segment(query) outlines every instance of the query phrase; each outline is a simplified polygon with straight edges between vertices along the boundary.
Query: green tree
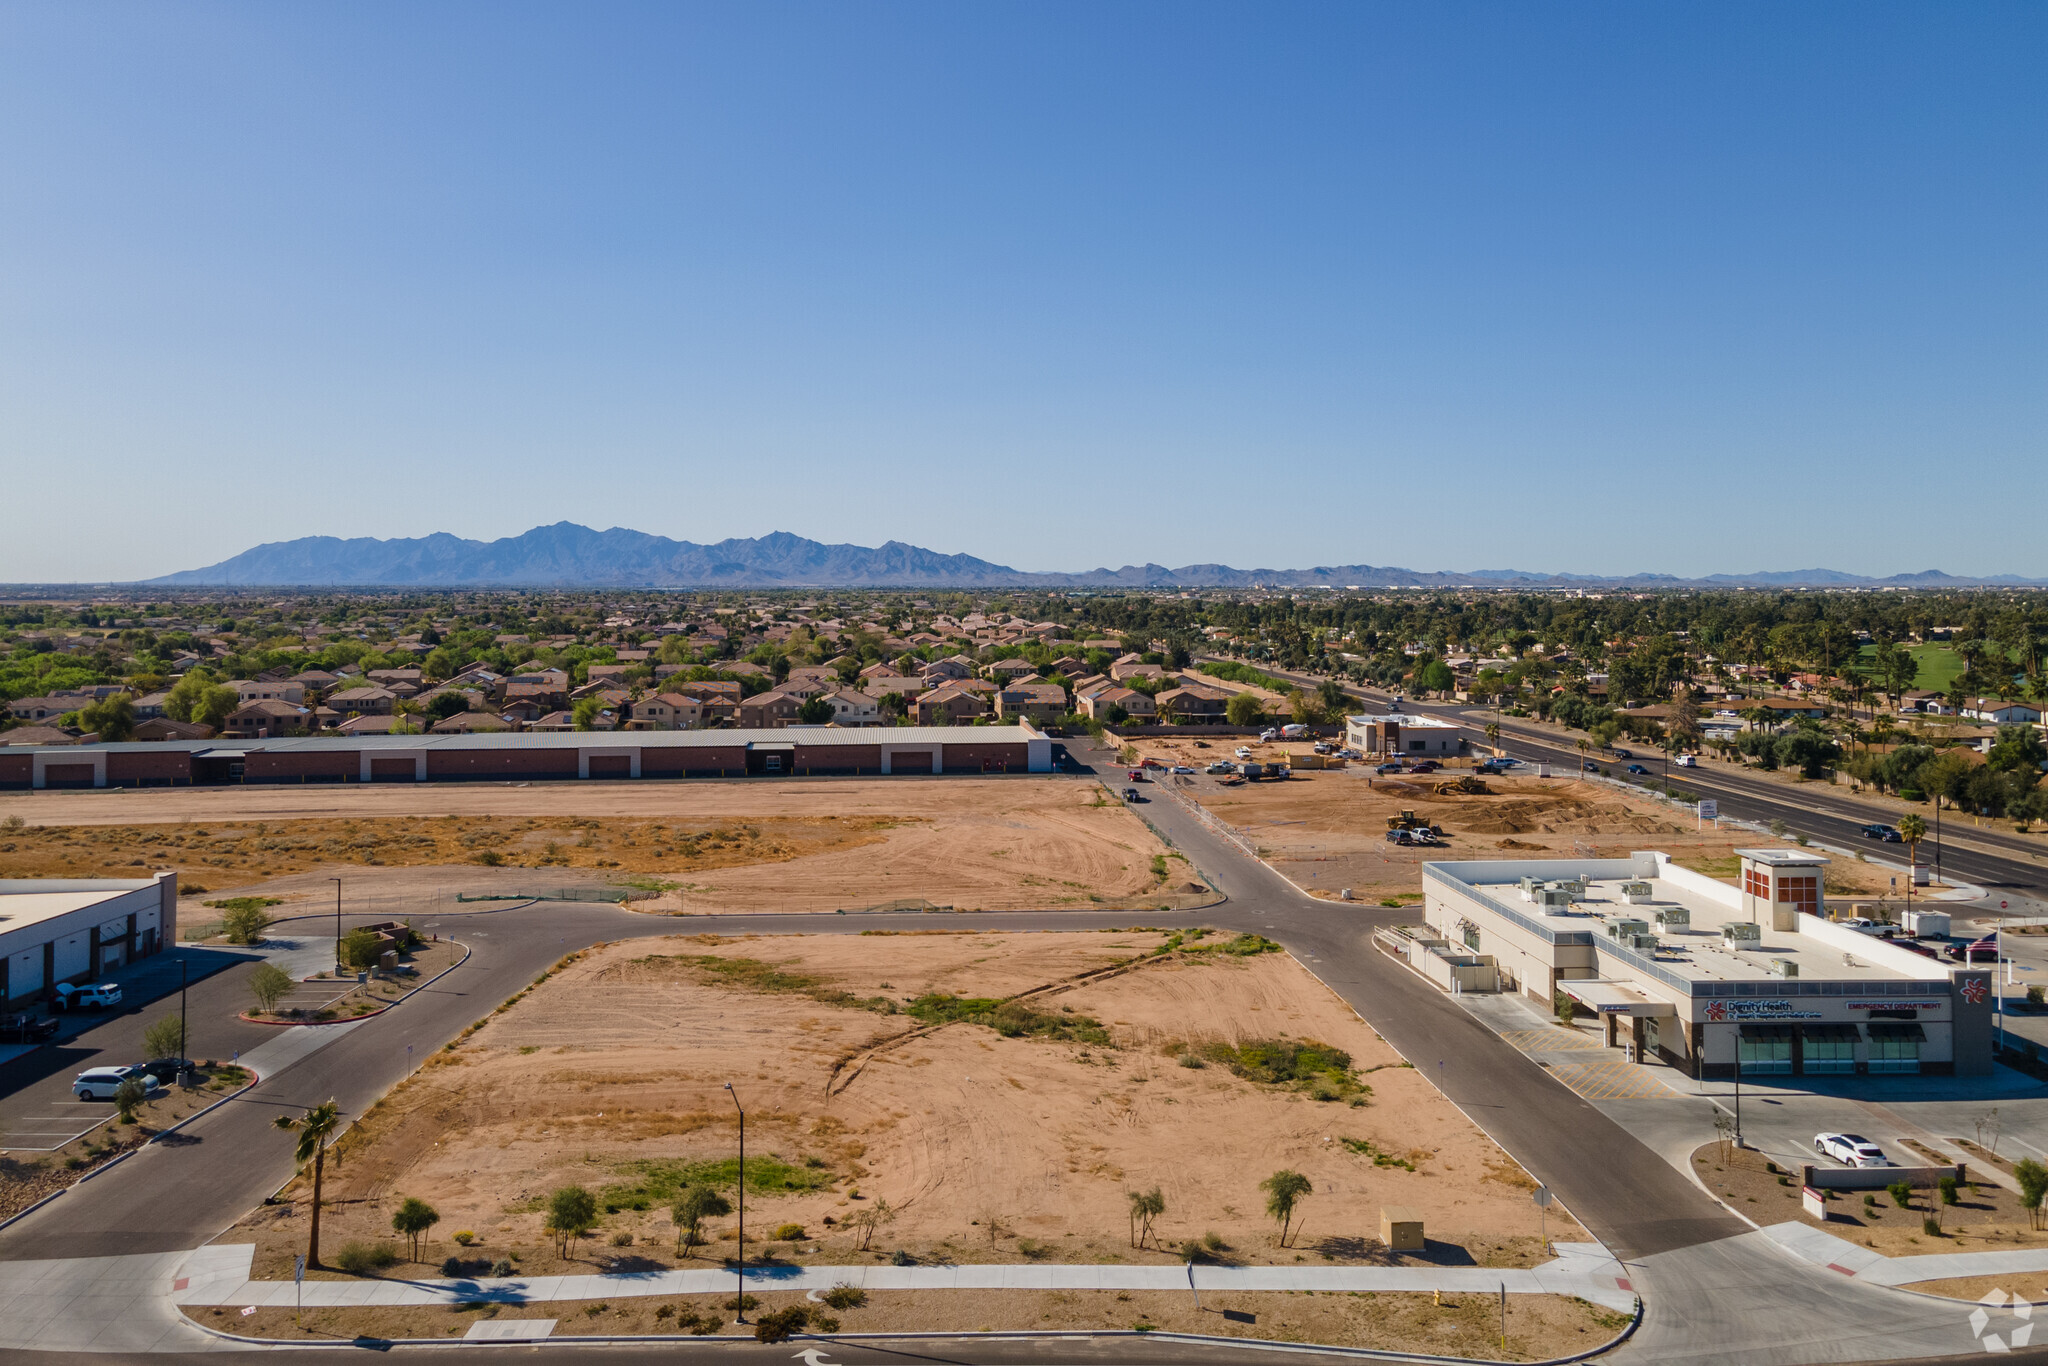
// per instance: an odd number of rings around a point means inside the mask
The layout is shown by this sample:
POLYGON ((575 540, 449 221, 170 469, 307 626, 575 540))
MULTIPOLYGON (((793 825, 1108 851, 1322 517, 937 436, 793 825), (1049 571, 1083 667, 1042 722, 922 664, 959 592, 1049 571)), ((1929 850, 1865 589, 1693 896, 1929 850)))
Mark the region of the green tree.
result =
POLYGON ((1314 1189, 1311 1180, 1301 1173, 1287 1169, 1277 1171, 1260 1183, 1260 1187, 1267 1195, 1266 1210, 1269 1216, 1282 1223, 1282 1246, 1287 1247, 1292 1220, 1301 1200, 1312 1194, 1314 1189))
POLYGON ((693 1185, 684 1190, 671 1209, 672 1219, 678 1231, 678 1253, 702 1243, 701 1226, 706 1219, 723 1217, 733 1210, 730 1201, 709 1186, 693 1185))
POLYGON ((1246 726, 1257 724, 1263 715, 1263 708, 1257 696, 1246 691, 1232 694, 1226 705, 1226 718, 1231 725, 1246 726))
POLYGON ((302 1116, 279 1115, 272 1121, 275 1128, 298 1133, 294 1159, 302 1170, 309 1160, 313 1165, 312 1207, 307 1260, 308 1267, 320 1267, 319 1242, 325 1155, 339 1128, 339 1110, 337 1101, 331 1100, 307 1110, 302 1116))
POLYGON ((2036 728, 2031 725, 2000 726, 1987 759, 1987 766, 1994 771, 2036 772, 2044 760, 2048 760, 2048 747, 2044 745, 2036 728))
POLYGON ((247 945, 257 941, 270 922, 268 910, 251 898, 237 898, 235 903, 223 909, 223 932, 230 943, 247 945))
MULTIPOLYGON (((148 1059, 174 1058, 184 1059, 186 1043, 184 1022, 179 1015, 171 1014, 158 1019, 146 1028, 143 1037, 143 1048, 148 1059)), ((166 1081, 170 1078, 159 1078, 166 1081)))
POLYGON ((147 1098, 147 1089, 139 1077, 132 1076, 124 1078, 117 1086, 113 1096, 120 1122, 129 1123, 133 1121, 135 1111, 147 1098))
POLYGON ((2013 1174, 2020 1189, 2021 1204, 2028 1211, 2033 1228, 2039 1229, 2042 1224, 2041 1213, 2044 1197, 2048 1197, 2048 1166, 2028 1157, 2014 1164, 2013 1174))
POLYGON ((578 699, 572 710, 573 727, 578 731, 590 731, 594 729, 595 723, 602 708, 602 701, 595 696, 578 699))
POLYGON ((79 724, 83 730, 96 733, 101 743, 121 742, 132 739, 135 731, 135 717, 133 699, 128 693, 119 693, 87 706, 79 712, 79 724))
POLYGON ((427 705, 427 712, 435 721, 444 720, 464 713, 470 709, 470 697, 461 691, 442 692, 432 698, 427 705))
POLYGON ((590 1232, 597 1223, 597 1205, 595 1196, 586 1188, 579 1185, 569 1185, 557 1189, 550 1195, 545 1229, 556 1237, 562 1256, 567 1257, 575 1241, 590 1232))
POLYGON ((264 1012, 272 1011, 280 1000, 292 990, 296 984, 291 976, 273 963, 264 962, 252 969, 247 980, 248 987, 259 1009, 264 1012))
POLYGON ((804 700, 798 710, 797 717, 800 722, 811 725, 821 725, 831 722, 835 714, 833 706, 822 694, 804 700))
POLYGON ((1156 1185, 1151 1190, 1143 1192, 1127 1191, 1131 1228, 1131 1245, 1138 1248, 1153 1235, 1153 1225, 1156 1218, 1165 1211, 1166 1205, 1161 1188, 1156 1185))
POLYGON ((348 932, 340 942, 340 960, 343 965, 358 971, 365 971, 376 967, 382 943, 379 935, 367 928, 357 928, 348 932))
POLYGON ((1325 715, 1333 720, 1341 719, 1354 705, 1354 699, 1335 678, 1327 678, 1317 687, 1317 695, 1325 715))
POLYGON ((1415 685, 1418 691, 1426 695, 1430 693, 1449 693, 1455 686, 1455 677, 1448 665, 1439 660, 1433 659, 1417 667, 1415 685))
POLYGON ((391 1225, 394 1232, 411 1240, 412 1260, 416 1262, 420 1260, 421 1242, 427 1232, 441 1220, 438 1212, 430 1205, 415 1197, 406 1197, 392 1216, 391 1225))

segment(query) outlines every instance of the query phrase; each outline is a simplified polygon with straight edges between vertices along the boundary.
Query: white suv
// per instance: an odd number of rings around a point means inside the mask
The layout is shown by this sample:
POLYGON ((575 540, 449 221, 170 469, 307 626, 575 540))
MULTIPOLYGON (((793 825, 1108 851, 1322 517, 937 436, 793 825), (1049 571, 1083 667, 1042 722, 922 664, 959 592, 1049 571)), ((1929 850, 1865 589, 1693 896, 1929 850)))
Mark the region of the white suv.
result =
POLYGON ((145 1072, 139 1067, 102 1067, 89 1069, 78 1074, 73 1083, 74 1094, 78 1100, 112 1100, 116 1090, 122 1082, 132 1077, 140 1081, 146 1093, 157 1090, 159 1083, 156 1077, 145 1072))
POLYGON ((1814 1147, 1819 1153, 1847 1167, 1887 1167, 1893 1165, 1875 1144, 1861 1136, 1845 1133, 1822 1133, 1815 1136, 1814 1147))

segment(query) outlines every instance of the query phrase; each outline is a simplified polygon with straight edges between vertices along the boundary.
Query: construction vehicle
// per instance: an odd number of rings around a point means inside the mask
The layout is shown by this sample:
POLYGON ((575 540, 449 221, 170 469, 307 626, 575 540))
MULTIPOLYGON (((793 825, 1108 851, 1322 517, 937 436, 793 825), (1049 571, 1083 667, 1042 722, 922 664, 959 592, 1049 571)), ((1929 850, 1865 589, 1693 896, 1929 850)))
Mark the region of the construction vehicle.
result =
POLYGON ((1386 817, 1389 831, 1427 832, 1431 837, 1439 837, 1442 833, 1441 827, 1418 817, 1413 810, 1404 810, 1397 816, 1386 817))
POLYGON ((1465 775, 1458 778, 1435 783, 1433 790, 1436 795, 1491 795, 1489 787, 1480 777, 1465 775))

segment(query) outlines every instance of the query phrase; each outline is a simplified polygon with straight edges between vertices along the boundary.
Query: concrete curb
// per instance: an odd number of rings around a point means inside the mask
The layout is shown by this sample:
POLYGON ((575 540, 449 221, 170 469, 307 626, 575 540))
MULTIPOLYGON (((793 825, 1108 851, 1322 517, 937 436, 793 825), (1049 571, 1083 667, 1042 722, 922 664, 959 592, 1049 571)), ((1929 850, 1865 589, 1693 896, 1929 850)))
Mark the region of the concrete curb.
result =
MULTIPOLYGON (((972 1332, 950 1331, 884 1333, 792 1334, 788 1342, 876 1344, 897 1341, 931 1342, 970 1339, 977 1341, 1043 1342, 1109 1339, 1146 1339, 1304 1355, 1335 1355, 1362 1361, 1389 1361, 1444 1366, 1509 1366, 1493 1359, 1456 1357, 1163 1331, 1139 1332, 1133 1330, 972 1332)), ((210 1327, 179 1311, 188 1324, 218 1339, 266 1349, 364 1350, 365 1344, 379 1350, 392 1347, 533 1347, 557 1345, 588 1348, 653 1345, 668 1343, 758 1345, 752 1338, 690 1335, 575 1336, 513 1341, 454 1339, 355 1339, 313 1342, 249 1337, 210 1327)), ((1545 1359, 1520 1366, 1570 1366, 1608 1353, 1632 1336, 1642 1322, 1643 1306, 1638 1295, 1635 1312, 1626 1327, 1611 1340, 1574 1355, 1545 1359)))

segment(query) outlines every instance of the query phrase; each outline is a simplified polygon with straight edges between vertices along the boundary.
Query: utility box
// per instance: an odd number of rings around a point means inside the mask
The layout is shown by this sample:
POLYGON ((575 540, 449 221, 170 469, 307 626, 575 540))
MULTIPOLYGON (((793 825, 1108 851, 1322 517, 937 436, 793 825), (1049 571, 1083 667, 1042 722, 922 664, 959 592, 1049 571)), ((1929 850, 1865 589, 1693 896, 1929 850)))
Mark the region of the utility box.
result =
POLYGON ((1426 1251, 1426 1243, 1423 1219, 1411 1209, 1403 1206, 1382 1207, 1380 1239, 1390 1251, 1426 1251))
POLYGON ((1630 904, 1645 904, 1653 901, 1653 885, 1647 881, 1636 880, 1625 882, 1622 887, 1625 900, 1630 904))
POLYGON ((379 968, 386 972, 395 971, 398 966, 398 953, 394 950, 387 950, 379 956, 379 968))

